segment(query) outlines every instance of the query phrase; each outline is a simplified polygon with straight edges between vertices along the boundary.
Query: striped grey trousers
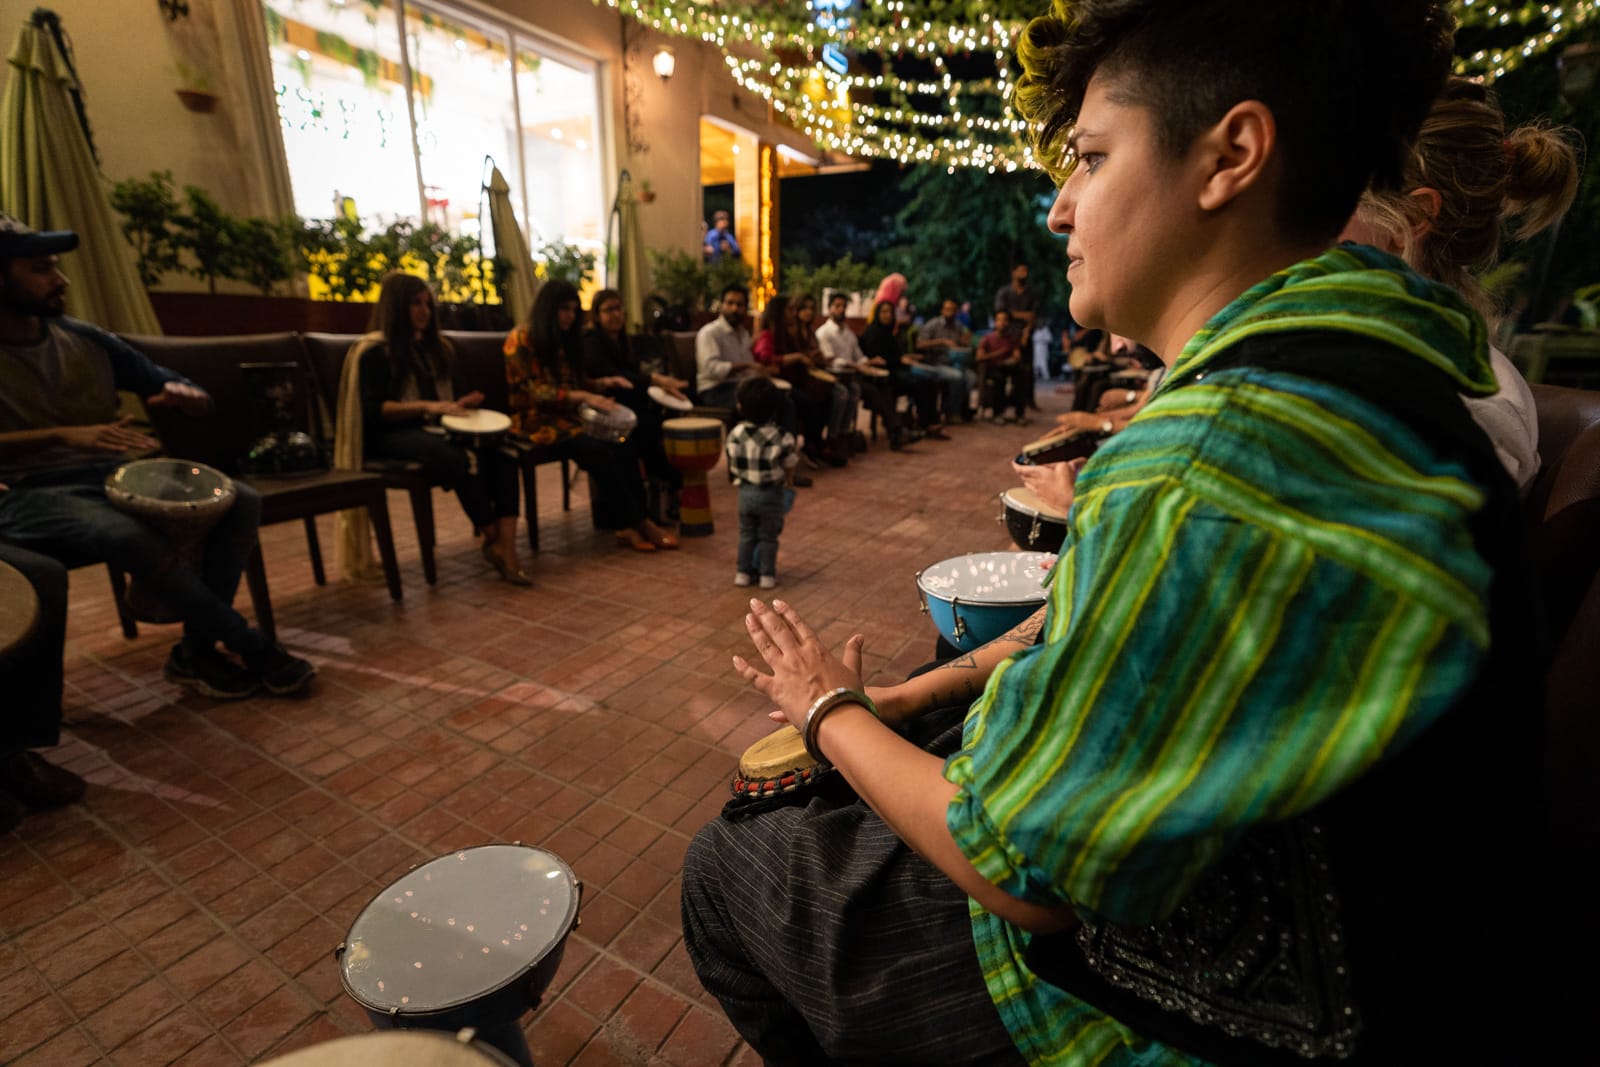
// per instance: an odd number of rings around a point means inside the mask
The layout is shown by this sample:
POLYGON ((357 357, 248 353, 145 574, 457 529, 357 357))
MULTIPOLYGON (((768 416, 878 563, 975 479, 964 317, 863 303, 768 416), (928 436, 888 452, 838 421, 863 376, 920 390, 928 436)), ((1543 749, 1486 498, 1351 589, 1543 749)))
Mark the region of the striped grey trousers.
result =
MULTIPOLYGON (((682 916, 686 949, 704 987, 719 1000, 736 1029, 770 1065, 885 1064, 1017 1065, 1022 1062, 990 999, 975 955, 965 893, 908 847, 862 802, 839 804, 815 797, 805 806, 789 806, 737 821, 718 819, 702 829, 688 849, 683 872, 682 916)), ((959 747, 962 713, 961 708, 931 713, 918 724, 916 740, 943 756, 959 747)))

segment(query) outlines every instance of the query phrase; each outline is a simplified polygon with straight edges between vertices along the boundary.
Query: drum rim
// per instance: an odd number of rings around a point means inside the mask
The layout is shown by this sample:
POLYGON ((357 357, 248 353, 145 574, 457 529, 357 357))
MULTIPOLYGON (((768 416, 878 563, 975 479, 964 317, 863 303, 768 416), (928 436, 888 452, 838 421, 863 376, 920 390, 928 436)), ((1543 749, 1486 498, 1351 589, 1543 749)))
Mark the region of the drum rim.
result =
POLYGON ((663 430, 678 423, 678 429, 685 432, 697 429, 708 429, 715 427, 719 432, 724 425, 720 420, 704 416, 688 415, 662 421, 663 430), (683 423, 695 423, 693 427, 684 427, 683 423))
POLYGON ((692 411, 694 404, 690 401, 674 397, 661 387, 656 385, 652 385, 647 388, 647 393, 656 403, 673 410, 692 411))
POLYGON ((442 1043, 465 1050, 477 1056, 484 1065, 510 1065, 516 1063, 501 1050, 476 1036, 469 1041, 462 1040, 459 1032, 419 1028, 415 1029, 382 1029, 356 1034, 347 1034, 313 1045, 295 1049, 261 1062, 262 1067, 273 1067, 286 1059, 292 1064, 299 1054, 317 1051, 335 1051, 335 1046, 346 1045, 339 1052, 343 1053, 352 1050, 345 1042, 363 1042, 375 1046, 374 1038, 389 1039, 401 1038, 418 1048, 422 1043, 417 1038, 426 1038, 428 1044, 435 1045, 442 1043))
POLYGON ((1015 486, 999 492, 999 499, 1007 509, 1019 512, 1029 517, 1064 525, 1069 521, 1067 515, 1042 509, 1043 501, 1039 501, 1040 507, 1033 508, 1025 502, 1014 499, 1011 494, 1020 491, 1027 492, 1037 500, 1037 493, 1025 486, 1015 486))
POLYGON ((782 772, 799 770, 809 767, 817 766, 818 762, 805 750, 803 738, 793 726, 786 725, 775 730, 771 733, 751 744, 740 757, 737 770, 740 776, 746 778, 768 779, 781 776, 782 772), (782 737, 784 746, 799 745, 798 755, 800 762, 791 763, 787 762, 780 766, 776 765, 770 770, 747 769, 745 763, 746 757, 758 746, 772 742, 782 737))
POLYGON ((562 950, 575 928, 581 901, 582 884, 574 869, 556 853, 540 846, 508 842, 489 842, 454 850, 425 861, 391 882, 369 900, 352 921, 340 946, 338 960, 341 983, 347 994, 365 1009, 398 1018, 422 1018, 454 1012, 468 1005, 497 996, 522 981, 554 953, 562 950), (570 886, 568 906, 562 922, 565 932, 550 941, 545 949, 498 984, 450 1002, 422 1007, 372 1003, 351 986, 346 963, 351 934, 364 916, 399 882, 412 874, 461 854, 488 848, 513 848, 544 853, 566 873, 570 886))
POLYGON ((109 499, 126 503, 137 503, 142 509, 166 511, 194 511, 204 508, 220 507, 234 498, 237 493, 234 479, 218 468, 202 462, 179 457, 153 456, 124 462, 107 474, 102 486, 109 499), (221 494, 210 498, 175 501, 165 501, 140 494, 121 484, 120 479, 133 467, 152 463, 169 464, 199 469, 216 476, 220 483, 221 494))
MULTIPOLYGON (((1002 600, 973 599, 936 592, 925 584, 928 573, 943 564, 955 560, 976 557, 1005 556, 1031 556, 1053 558, 1058 554, 1034 550, 1021 550, 962 554, 939 561, 918 572, 916 579, 919 589, 931 600, 936 600, 943 604, 950 604, 958 601, 964 606, 974 608, 997 607, 1017 607, 1025 605, 1042 603, 1048 599, 1049 591, 1046 585, 1041 584, 1035 594, 1019 598, 1002 600)), ((1049 574, 1049 567, 1044 567, 1045 573, 1049 574)))

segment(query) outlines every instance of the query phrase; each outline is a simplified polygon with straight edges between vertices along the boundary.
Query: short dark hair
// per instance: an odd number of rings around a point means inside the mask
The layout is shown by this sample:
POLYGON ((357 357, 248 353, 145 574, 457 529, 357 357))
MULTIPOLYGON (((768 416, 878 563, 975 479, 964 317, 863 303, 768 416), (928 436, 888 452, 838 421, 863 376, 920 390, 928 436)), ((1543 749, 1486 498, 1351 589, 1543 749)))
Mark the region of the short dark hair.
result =
POLYGON ((843 302, 849 305, 849 295, 841 291, 836 291, 830 294, 827 306, 831 307, 834 302, 843 302))
POLYGON ((1098 70, 1115 79, 1114 98, 1152 110, 1159 143, 1170 156, 1182 153, 1203 131, 1243 100, 1261 100, 1275 115, 1282 168, 1277 223, 1295 238, 1330 238, 1342 228, 1366 186, 1392 187, 1399 182, 1406 150, 1442 86, 1450 66, 1454 21, 1441 0, 1055 0, 1052 13, 1032 20, 1017 46, 1023 71, 1015 92, 1017 110, 1033 129, 1036 155, 1059 182, 1072 169, 1067 142, 1092 77, 1098 70))
POLYGON ((749 291, 747 287, 743 285, 735 283, 731 283, 724 287, 718 299, 724 301, 729 293, 737 293, 744 297, 747 305, 749 301, 749 291))
POLYGON ((999 308, 994 311, 993 315, 994 321, 998 323, 1003 315, 1008 321, 1011 319, 1011 315, 1010 311, 1004 308, 999 308))
POLYGON ((763 375, 746 378, 736 389, 736 405, 741 419, 759 425, 775 422, 781 403, 781 392, 771 379, 763 375))

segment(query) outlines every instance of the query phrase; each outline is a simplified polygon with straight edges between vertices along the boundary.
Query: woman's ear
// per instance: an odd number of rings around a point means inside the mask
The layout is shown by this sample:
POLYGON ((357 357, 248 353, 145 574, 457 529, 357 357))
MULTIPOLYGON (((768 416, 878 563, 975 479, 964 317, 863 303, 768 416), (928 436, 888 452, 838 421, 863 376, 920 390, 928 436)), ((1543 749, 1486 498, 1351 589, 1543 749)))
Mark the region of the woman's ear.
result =
POLYGON ((1417 245, 1432 231, 1434 222, 1438 217, 1442 203, 1441 195, 1436 188, 1423 186, 1411 191, 1408 196, 1417 200, 1422 209, 1422 215, 1412 227, 1412 242, 1417 245))
POLYGON ((1276 141, 1276 121, 1270 109, 1261 101, 1247 100, 1235 105, 1212 127, 1200 135, 1191 150, 1197 162, 1205 168, 1198 204, 1202 210, 1213 211, 1224 207, 1261 182, 1273 157, 1276 141))

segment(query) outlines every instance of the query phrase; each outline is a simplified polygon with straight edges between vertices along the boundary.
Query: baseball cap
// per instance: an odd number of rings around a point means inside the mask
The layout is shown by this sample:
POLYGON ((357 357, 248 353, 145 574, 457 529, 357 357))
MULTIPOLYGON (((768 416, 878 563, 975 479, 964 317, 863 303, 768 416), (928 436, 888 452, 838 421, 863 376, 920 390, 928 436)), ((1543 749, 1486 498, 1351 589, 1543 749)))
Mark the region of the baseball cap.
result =
POLYGON ((70 251, 78 247, 79 237, 76 232, 64 230, 39 232, 8 214, 0 212, 0 258, 19 258, 57 254, 70 251))

